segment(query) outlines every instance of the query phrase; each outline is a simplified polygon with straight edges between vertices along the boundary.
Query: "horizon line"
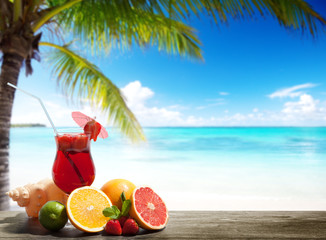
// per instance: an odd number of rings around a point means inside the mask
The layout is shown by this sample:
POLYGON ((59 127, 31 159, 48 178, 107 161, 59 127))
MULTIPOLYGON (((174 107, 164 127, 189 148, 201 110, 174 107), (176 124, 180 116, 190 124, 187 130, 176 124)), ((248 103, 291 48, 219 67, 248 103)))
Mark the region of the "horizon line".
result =
MULTIPOLYGON (((252 125, 244 126, 240 125, 226 126, 221 125, 203 126, 182 126, 175 125, 177 126, 142 126, 142 128, 311 128, 326 127, 326 125, 307 126, 305 125, 284 125, 280 126, 276 125, 259 125, 261 126, 252 125)), ((45 124, 27 123, 13 123, 10 125, 40 125, 40 127, 51 128, 53 128, 52 127, 45 124)), ((56 126, 56 128, 81 128, 78 126, 56 126)), ((105 126, 104 127, 114 128, 118 128, 120 127, 114 126, 105 126)))

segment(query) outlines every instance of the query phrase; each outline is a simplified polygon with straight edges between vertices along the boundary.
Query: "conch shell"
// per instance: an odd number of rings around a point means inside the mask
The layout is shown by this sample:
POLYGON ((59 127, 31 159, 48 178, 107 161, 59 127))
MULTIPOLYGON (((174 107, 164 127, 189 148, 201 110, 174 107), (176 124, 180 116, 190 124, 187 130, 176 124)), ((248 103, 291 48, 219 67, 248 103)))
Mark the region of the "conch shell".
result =
POLYGON ((18 187, 6 193, 12 200, 17 202, 20 207, 25 207, 26 212, 29 217, 38 217, 38 214, 41 208, 46 202, 51 201, 58 201, 66 205, 68 195, 66 194, 56 186, 52 179, 48 178, 33 184, 28 184, 22 187, 18 187))

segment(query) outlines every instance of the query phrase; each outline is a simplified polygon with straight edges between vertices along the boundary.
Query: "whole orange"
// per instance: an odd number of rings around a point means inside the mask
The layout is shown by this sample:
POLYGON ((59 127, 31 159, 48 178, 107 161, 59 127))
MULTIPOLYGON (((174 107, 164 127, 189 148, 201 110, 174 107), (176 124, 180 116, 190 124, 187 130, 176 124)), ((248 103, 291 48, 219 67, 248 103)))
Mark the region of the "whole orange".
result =
POLYGON ((123 191, 125 193, 126 199, 130 199, 131 196, 133 192, 136 187, 133 183, 127 180, 123 179, 114 179, 107 182, 102 186, 101 190, 108 196, 112 203, 112 205, 118 206, 117 207, 121 210, 122 203, 120 197, 123 191))

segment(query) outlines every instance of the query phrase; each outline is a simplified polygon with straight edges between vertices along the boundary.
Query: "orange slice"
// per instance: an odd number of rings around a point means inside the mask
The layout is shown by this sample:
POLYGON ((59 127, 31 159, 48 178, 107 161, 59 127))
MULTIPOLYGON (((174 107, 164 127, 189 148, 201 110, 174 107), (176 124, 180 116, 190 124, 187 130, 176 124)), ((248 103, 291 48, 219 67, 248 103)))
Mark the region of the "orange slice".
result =
POLYGON ((158 230, 163 229, 166 225, 168 221, 168 211, 165 204, 161 198, 149 187, 137 187, 133 192, 131 199, 132 205, 129 213, 131 217, 135 219, 140 226, 145 229, 152 230, 158 230))
POLYGON ((109 218, 105 217, 102 213, 103 209, 112 205, 110 200, 105 193, 98 189, 93 187, 85 186, 87 187, 76 188, 69 196, 67 202, 67 212, 70 222, 78 229, 87 232, 99 232, 103 230, 109 218))

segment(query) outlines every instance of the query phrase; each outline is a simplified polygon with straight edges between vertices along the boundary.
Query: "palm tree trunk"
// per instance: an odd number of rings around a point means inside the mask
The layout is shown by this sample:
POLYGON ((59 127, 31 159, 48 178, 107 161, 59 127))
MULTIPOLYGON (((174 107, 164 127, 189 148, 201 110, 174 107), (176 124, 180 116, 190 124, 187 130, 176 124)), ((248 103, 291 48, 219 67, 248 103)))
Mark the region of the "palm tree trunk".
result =
POLYGON ((3 61, 1 69, 0 80, 0 210, 7 210, 9 207, 9 197, 5 194, 9 189, 9 138, 10 126, 15 89, 7 85, 7 82, 17 85, 18 78, 22 63, 24 58, 17 54, 9 53, 3 54, 3 61))

